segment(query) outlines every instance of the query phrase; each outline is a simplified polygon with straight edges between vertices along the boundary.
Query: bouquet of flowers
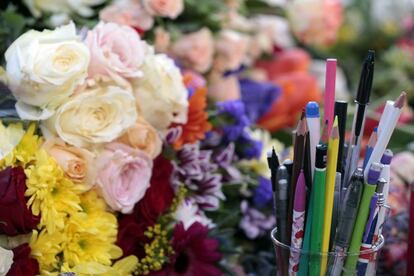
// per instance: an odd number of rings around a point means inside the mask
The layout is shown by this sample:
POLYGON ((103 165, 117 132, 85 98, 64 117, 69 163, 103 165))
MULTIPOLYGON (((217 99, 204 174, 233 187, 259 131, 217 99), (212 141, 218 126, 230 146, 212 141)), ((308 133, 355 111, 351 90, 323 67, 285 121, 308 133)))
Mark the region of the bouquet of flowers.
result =
MULTIPOLYGON (((331 54, 347 62, 338 70, 337 95, 348 99, 347 79, 354 79, 359 55, 340 45, 353 45, 359 36, 350 36, 356 3, 345 5, 338 1, 217 0, 202 1, 190 0, 72 0, 54 1, 17 1, 0 12, 0 52, 4 52, 4 69, 0 67, 0 138, 0 275, 56 275, 73 272, 77 275, 245 275, 271 275, 275 274, 273 250, 268 234, 275 224, 272 206, 272 193, 266 156, 274 146, 281 160, 291 157, 289 131, 308 100, 320 101, 324 75, 320 60, 331 54)), ((412 87, 412 67, 405 57, 412 58, 412 27, 408 26, 401 41, 380 60, 385 67, 405 74, 401 85, 412 87)), ((384 72, 374 90, 380 96, 397 75, 384 72)), ((395 131, 402 141, 410 140, 414 133, 408 126, 395 131)), ((358 40, 360 49, 372 48, 368 40, 358 40)), ((414 118, 408 109, 403 120, 408 122, 414 118)), ((375 126, 375 115, 367 121, 367 127, 375 126)), ((397 36, 393 33, 386 37, 391 41, 397 36)))

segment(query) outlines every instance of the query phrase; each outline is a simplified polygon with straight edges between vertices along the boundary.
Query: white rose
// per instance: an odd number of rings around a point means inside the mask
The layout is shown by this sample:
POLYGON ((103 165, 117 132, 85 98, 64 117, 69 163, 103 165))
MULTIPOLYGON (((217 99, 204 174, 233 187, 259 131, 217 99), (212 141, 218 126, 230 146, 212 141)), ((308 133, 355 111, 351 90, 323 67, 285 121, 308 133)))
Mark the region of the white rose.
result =
POLYGON ((180 71, 175 65, 172 59, 163 54, 147 56, 142 69, 144 77, 135 81, 133 85, 138 109, 146 120, 159 131, 165 131, 173 123, 179 123, 183 124, 187 122, 188 97, 188 93, 183 81, 180 71))
POLYGON ((134 125, 137 119, 137 113, 133 95, 128 91, 116 86, 98 86, 86 90, 72 98, 58 109, 53 117, 46 122, 46 127, 51 131, 57 133, 60 138, 71 145, 88 148, 94 144, 98 144, 106 142, 111 142, 123 134, 125 130, 134 125))
POLYGON ((11 250, 7 250, 1 247, 0 248, 0 276, 6 276, 11 267, 13 263, 13 253, 11 250))
POLYGON ((83 83, 87 75, 87 71, 90 57, 88 49, 80 40, 76 33, 75 25, 72 23, 53 30, 45 30, 42 32, 31 30, 19 37, 8 49, 5 54, 6 62, 6 69, 10 88, 17 100, 16 108, 19 115, 22 119, 35 120, 43 120, 48 118, 53 115, 55 109, 67 99, 74 91, 77 86, 83 83))
POLYGON ((84 17, 91 17, 94 13, 92 7, 102 4, 106 0, 58 0, 60 1, 52 0, 23 0, 31 12, 35 17, 40 17, 44 12, 49 13, 67 13, 65 14, 75 13, 80 15, 84 17))

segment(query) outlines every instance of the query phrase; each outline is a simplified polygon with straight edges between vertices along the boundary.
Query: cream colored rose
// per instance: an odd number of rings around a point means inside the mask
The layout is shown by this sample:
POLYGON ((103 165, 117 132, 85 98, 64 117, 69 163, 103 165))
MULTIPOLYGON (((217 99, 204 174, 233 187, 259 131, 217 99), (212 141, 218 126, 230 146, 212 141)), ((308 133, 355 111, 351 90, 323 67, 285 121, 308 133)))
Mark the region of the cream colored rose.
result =
POLYGON ((179 70, 175 65, 172 59, 163 54, 159 54, 147 56, 142 69, 145 77, 137 80, 133 83, 137 106, 139 111, 148 122, 159 131, 164 132, 173 123, 179 123, 183 124, 187 122, 188 97, 188 93, 183 83, 182 75, 179 70))
POLYGON ((47 139, 43 145, 43 147, 56 161, 65 173, 67 177, 71 179, 75 182, 85 184, 90 187, 94 184, 95 180, 95 175, 92 169, 94 155, 90 152, 88 150, 76 147, 68 146, 62 141, 58 139, 47 139))
POLYGON ((183 0, 142 0, 143 5, 147 12, 155 16, 168 17, 172 19, 174 19, 183 11, 184 7, 184 5, 183 0))
POLYGON ((117 141, 119 142, 140 150, 146 153, 150 157, 154 159, 156 157, 161 153, 162 146, 162 142, 160 137, 157 131, 146 121, 141 117, 139 117, 136 123, 126 131, 126 133, 120 137, 117 141))
POLYGON ((13 253, 11 250, 7 250, 1 247, 0 248, 0 276, 2 276, 7 275, 7 274, 11 267, 13 263, 13 253))
POLYGON ((93 15, 94 11, 92 7, 102 4, 106 0, 58 0, 60 1, 52 0, 24 0, 25 4, 27 5, 29 9, 35 17, 40 17, 44 13, 63 13, 68 14, 75 13, 80 15, 84 17, 89 17, 93 15))
POLYGON ((119 87, 115 86, 98 86, 88 89, 70 99, 57 110, 55 115, 47 121, 46 126, 53 132, 57 133, 62 140, 74 146, 88 148, 95 144, 113 141, 121 135, 136 122, 137 114, 134 97, 130 92, 119 87))
POLYGON ((76 86, 83 83, 87 75, 87 70, 90 56, 87 47, 82 43, 76 34, 75 25, 72 23, 53 30, 45 30, 42 32, 32 30, 27 32, 18 38, 7 50, 5 54, 6 62, 6 69, 10 88, 17 100, 16 108, 19 115, 22 119, 35 120, 43 120, 52 116, 56 108, 66 100, 74 91, 76 86))
POLYGON ((187 34, 183 36, 177 41, 172 45, 172 55, 181 62, 187 67, 195 70, 202 73, 206 72, 211 67, 213 59, 214 49, 214 42, 212 34, 210 30, 206 28, 199 30, 199 31, 187 34))

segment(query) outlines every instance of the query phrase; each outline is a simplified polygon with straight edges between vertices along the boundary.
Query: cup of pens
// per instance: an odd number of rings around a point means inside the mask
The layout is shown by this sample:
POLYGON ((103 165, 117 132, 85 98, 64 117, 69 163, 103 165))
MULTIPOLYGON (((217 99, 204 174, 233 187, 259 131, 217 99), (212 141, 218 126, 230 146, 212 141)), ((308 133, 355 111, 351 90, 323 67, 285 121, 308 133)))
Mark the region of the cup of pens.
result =
POLYGON ((325 103, 322 128, 319 116, 319 105, 315 102, 309 102, 299 121, 294 135, 293 148, 293 160, 285 160, 281 164, 274 149, 268 153, 268 163, 271 174, 271 179, 276 221, 276 227, 271 234, 275 250, 278 275, 300 275, 305 276, 336 275, 375 275, 378 254, 384 243, 382 229, 387 217, 389 209, 387 199, 390 187, 390 164, 394 153, 387 147, 406 100, 406 93, 402 92, 395 101, 387 100, 378 127, 373 131, 362 157, 361 148, 366 112, 371 90, 374 66, 374 52, 370 50, 363 64, 359 86, 355 100, 356 106, 350 139, 346 141, 347 102, 335 101, 335 93, 336 59, 328 59, 326 64, 325 103))
POLYGON ((287 245, 278 240, 278 229, 274 228, 271 234, 272 241, 274 246, 276 259, 277 276, 294 275, 307 275, 311 276, 328 275, 365 275, 370 276, 375 274, 378 258, 378 254, 384 244, 384 239, 382 235, 379 236, 376 242, 368 247, 364 247, 358 252, 351 252, 337 251, 324 253, 320 252, 313 252, 287 245), (350 269, 345 267, 347 259, 357 259, 357 267, 350 269), (324 263, 326 263, 325 272, 322 271, 324 263))

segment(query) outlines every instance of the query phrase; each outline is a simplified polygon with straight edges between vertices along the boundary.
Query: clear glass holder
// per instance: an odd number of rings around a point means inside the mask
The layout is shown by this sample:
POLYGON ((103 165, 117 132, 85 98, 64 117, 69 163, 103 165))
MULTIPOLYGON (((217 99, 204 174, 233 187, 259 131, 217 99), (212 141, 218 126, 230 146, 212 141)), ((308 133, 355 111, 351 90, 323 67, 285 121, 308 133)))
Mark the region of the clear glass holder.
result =
POLYGON ((341 276, 349 276, 353 275, 364 276, 369 276, 376 275, 377 261, 378 254, 384 244, 384 239, 382 235, 378 236, 376 242, 372 245, 366 246, 357 253, 351 253, 338 250, 334 252, 326 252, 328 253, 306 251, 301 249, 284 244, 277 239, 277 227, 271 231, 271 238, 274 246, 276 257, 276 270, 278 276, 296 275, 305 276, 322 276, 326 275, 341 276), (348 258, 356 259, 357 261, 354 269, 346 269, 345 264, 348 258))

